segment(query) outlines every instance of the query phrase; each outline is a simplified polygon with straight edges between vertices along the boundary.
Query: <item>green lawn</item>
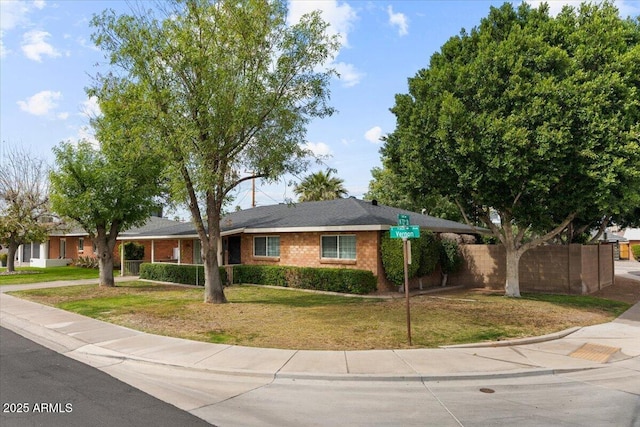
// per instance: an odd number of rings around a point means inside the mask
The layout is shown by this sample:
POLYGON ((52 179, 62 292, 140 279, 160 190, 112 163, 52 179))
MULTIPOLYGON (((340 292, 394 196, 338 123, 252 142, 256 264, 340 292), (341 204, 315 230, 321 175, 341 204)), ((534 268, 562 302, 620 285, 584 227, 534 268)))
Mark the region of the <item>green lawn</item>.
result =
POLYGON ((99 278, 99 274, 97 269, 89 269, 70 266, 62 267, 37 268, 31 267, 20 267, 15 269, 18 274, 3 274, 7 268, 0 268, 0 285, 26 284, 55 281, 64 280, 70 280, 99 278))
MULTIPOLYGON (((203 341, 260 347, 329 350, 353 350, 407 348, 405 303, 403 299, 388 300, 345 297, 249 286, 234 286, 224 289, 229 304, 215 305, 203 303, 203 289, 179 287, 142 282, 126 282, 114 287, 82 286, 24 291, 11 294, 38 302, 146 332, 203 341)), ((630 304, 590 297, 557 296, 545 297, 528 295, 519 299, 467 290, 413 297, 411 302, 412 335, 414 347, 436 347, 441 345, 537 336, 576 326, 583 326, 610 321, 626 310, 630 304)))

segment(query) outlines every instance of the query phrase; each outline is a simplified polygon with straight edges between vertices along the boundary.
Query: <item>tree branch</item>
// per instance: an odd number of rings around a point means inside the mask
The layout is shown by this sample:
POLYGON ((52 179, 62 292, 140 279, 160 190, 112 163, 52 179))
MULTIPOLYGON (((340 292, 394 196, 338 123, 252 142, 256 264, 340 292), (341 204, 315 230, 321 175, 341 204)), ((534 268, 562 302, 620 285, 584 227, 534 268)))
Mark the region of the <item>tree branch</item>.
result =
POLYGON ((546 234, 531 241, 527 243, 521 247, 522 252, 534 247, 538 246, 543 243, 549 240, 564 230, 568 225, 574 218, 577 212, 573 212, 567 217, 555 228, 546 234))

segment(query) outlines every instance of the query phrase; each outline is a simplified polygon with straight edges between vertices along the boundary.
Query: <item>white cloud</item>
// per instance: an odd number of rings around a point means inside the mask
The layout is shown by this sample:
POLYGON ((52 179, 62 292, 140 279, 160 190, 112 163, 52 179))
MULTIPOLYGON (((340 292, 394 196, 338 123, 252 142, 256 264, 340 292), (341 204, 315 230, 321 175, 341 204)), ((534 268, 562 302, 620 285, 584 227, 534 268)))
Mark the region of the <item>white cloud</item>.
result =
POLYGON ((373 143, 377 144, 381 142, 380 139, 382 136, 382 131, 381 127, 377 126, 374 127, 366 131, 364 135, 365 139, 373 143))
MULTIPOLYGON (((288 23, 291 25, 297 23, 304 14, 319 10, 322 18, 329 24, 326 32, 330 35, 338 35, 343 48, 349 47, 348 37, 353 28, 355 22, 358 18, 356 11, 349 4, 335 0, 315 0, 295 1, 291 0, 289 3, 289 10, 288 23)), ((351 87, 357 85, 364 75, 356 70, 354 65, 341 62, 335 62, 333 59, 324 64, 324 67, 335 68, 340 75, 340 79, 345 87, 351 87)))
POLYGON ((342 46, 348 46, 348 34, 351 30, 354 22, 357 18, 357 13, 349 4, 335 0, 309 0, 305 1, 289 1, 289 11, 288 22, 291 24, 299 22, 300 18, 305 14, 316 10, 320 10, 322 19, 330 24, 328 31, 332 35, 338 34, 341 40, 342 46))
POLYGON ((0 0, 0 58, 4 58, 13 51, 6 47, 5 48, 4 37, 7 32, 17 27, 26 27, 29 23, 28 15, 34 8, 42 9, 45 5, 44 1, 29 2, 22 0, 0 0))
POLYGON ((83 126, 79 128, 78 133, 76 140, 78 142, 83 140, 91 143, 94 147, 99 148, 100 144, 96 138, 92 128, 89 126, 83 126))
POLYGON ((46 1, 44 0, 34 0, 33 3, 36 8, 41 10, 42 9, 46 6, 46 1))
POLYGON ((69 117, 69 113, 67 112, 61 112, 56 115, 57 118, 61 120, 65 120, 69 117))
POLYGON ((96 45, 86 39, 87 38, 80 37, 76 39, 77 43, 84 48, 87 48, 98 52, 102 51, 96 45))
POLYGON ((389 17, 389 23, 393 26, 397 26, 399 35, 403 36, 408 34, 408 21, 406 16, 402 13, 394 13, 391 5, 389 5, 387 10, 389 17))
POLYGON ((322 142, 316 143, 310 142, 306 142, 303 148, 304 148, 312 152, 315 156, 322 157, 328 157, 333 154, 331 148, 326 144, 322 142))
POLYGON ((334 67, 340 76, 340 79, 345 87, 351 87, 357 85, 365 75, 357 70, 354 65, 342 62, 329 64, 334 67))
POLYGON ((96 138, 92 128, 88 125, 84 125, 77 128, 70 126, 68 128, 76 132, 75 135, 72 135, 64 139, 64 141, 71 143, 75 145, 82 141, 86 141, 90 143, 97 149, 100 147, 100 144, 96 138))
POLYGON ((86 117, 90 119, 95 118, 101 115, 101 111, 100 107, 98 103, 97 97, 91 97, 81 103, 81 114, 86 117))
POLYGON ((46 91, 42 91, 23 101, 18 101, 18 104, 22 110, 30 114, 38 116, 46 115, 51 111, 57 107, 56 101, 62 99, 62 95, 61 92, 46 91))
POLYGON ((6 49, 3 41, 4 31, 0 30, 0 58, 5 58, 10 52, 10 50, 6 49))
POLYGON ((57 57, 61 55, 54 47, 44 40, 52 35, 46 31, 36 30, 32 30, 27 32, 23 35, 22 48, 23 53, 30 59, 41 62, 43 54, 52 57, 57 57))
POLYGON ((26 16, 30 10, 29 4, 27 2, 19 0, 2 0, 0 3, 0 30, 10 30, 16 27, 16 26, 24 24, 27 20, 26 16))

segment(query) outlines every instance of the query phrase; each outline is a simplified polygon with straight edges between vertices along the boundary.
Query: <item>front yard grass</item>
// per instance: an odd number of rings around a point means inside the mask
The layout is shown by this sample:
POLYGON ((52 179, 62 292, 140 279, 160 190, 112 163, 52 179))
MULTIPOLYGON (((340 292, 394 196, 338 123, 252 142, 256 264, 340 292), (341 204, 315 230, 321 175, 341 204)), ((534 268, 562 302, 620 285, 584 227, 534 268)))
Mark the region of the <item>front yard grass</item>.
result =
MULTIPOLYGON (((16 296, 146 332, 208 342, 289 349, 341 350, 390 349, 407 348, 405 302, 403 298, 392 300, 356 298, 250 286, 233 286, 224 290, 229 304, 213 305, 203 303, 203 289, 179 287, 142 282, 125 282, 114 288, 99 287, 95 285, 13 292, 16 296)), ((411 298, 411 311, 413 348, 517 338, 547 334, 575 326, 584 326, 610 321, 626 310, 631 304, 590 297, 526 295, 520 300, 471 290, 411 298)))
POLYGON ((72 266, 63 266, 61 267, 35 268, 36 267, 17 267, 15 273, 10 274, 6 273, 7 268, 0 268, 0 285, 28 284, 65 280, 92 279, 100 277, 97 269, 91 269, 72 266))

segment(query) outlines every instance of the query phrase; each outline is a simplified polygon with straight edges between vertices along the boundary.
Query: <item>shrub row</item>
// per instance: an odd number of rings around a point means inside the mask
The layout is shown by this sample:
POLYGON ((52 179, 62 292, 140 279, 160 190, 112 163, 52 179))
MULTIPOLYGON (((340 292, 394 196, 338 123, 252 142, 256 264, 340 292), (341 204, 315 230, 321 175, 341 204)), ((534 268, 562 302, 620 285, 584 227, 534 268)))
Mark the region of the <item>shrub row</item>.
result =
MULTIPOLYGON (((457 271, 461 265, 462 259, 457 241, 451 239, 455 235, 447 236, 443 233, 440 241, 430 230, 420 229, 420 238, 411 241, 411 254, 412 262, 409 266, 408 274, 410 278, 427 276, 435 271, 439 264, 443 275, 457 271)), ((392 239, 389 232, 384 232, 381 244, 381 256, 386 277, 391 282, 399 286, 404 285, 404 265, 403 244, 401 239, 392 239)))
POLYGON ((632 245, 631 248, 631 250, 635 259, 640 262, 640 245, 632 245))
POLYGON ((94 257, 86 256, 81 256, 74 260, 73 261, 73 265, 83 268, 98 269, 99 267, 99 262, 98 258, 94 257))
POLYGON ((235 265, 233 271, 234 283, 244 283, 279 286, 285 287, 357 294, 367 294, 377 289, 377 279, 371 271, 351 269, 298 267, 284 266, 239 265, 235 265))
POLYGON ((128 242, 124 244, 124 256, 125 260, 144 260, 144 255, 145 249, 143 244, 140 244, 136 242, 128 242))
MULTIPOLYGON (((143 263, 140 267, 140 278, 150 280, 192 285, 204 286, 204 266, 200 265, 183 265, 163 263, 143 263)), ((220 273, 223 284, 227 284, 228 280, 226 271, 223 267, 219 267, 220 273)))

